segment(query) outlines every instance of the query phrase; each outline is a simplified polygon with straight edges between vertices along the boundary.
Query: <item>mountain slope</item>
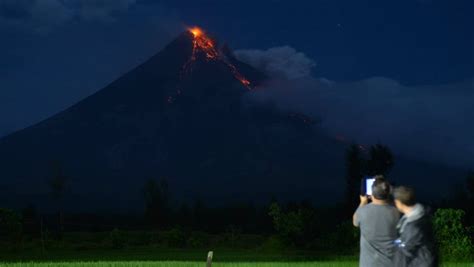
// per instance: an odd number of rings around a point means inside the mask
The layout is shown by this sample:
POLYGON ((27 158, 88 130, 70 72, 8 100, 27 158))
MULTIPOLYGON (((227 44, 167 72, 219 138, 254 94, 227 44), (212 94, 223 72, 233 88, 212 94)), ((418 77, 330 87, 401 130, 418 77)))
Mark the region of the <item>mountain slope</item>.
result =
MULTIPOLYGON (((168 179, 174 200, 189 200, 199 198, 219 204, 226 201, 248 201, 267 202, 273 196, 283 199, 311 199, 321 203, 331 203, 340 198, 344 190, 344 152, 346 145, 324 134, 303 114, 286 113, 275 108, 271 104, 251 103, 244 95, 259 89, 258 85, 266 78, 259 71, 233 57, 228 47, 219 48, 216 42, 199 29, 191 29, 181 35, 149 60, 118 79, 103 89, 66 110, 42 122, 0 140, 0 202, 9 207, 23 207, 30 203, 45 207, 53 205, 49 196, 51 175, 59 165, 67 179, 64 206, 68 209, 92 211, 102 209, 120 211, 135 210, 142 207, 141 189, 147 179, 168 179)), ((451 170, 400 160, 395 171, 399 177, 413 177, 421 182, 425 181, 420 173, 450 175, 451 170)))
POLYGON ((314 194, 306 189, 318 190, 320 181, 316 176, 335 171, 327 167, 341 161, 327 155, 342 157, 341 149, 334 149, 332 143, 314 133, 312 126, 302 117, 283 113, 269 106, 244 103, 242 96, 255 88, 265 77, 260 72, 234 58, 228 48, 218 49, 217 44, 203 33, 189 32, 184 33, 152 58, 93 95, 49 119, 0 140, 0 157, 2 177, 0 183, 9 193, 2 196, 13 205, 23 205, 31 201, 45 201, 50 190, 49 181, 52 174, 52 161, 59 163, 68 179, 66 194, 71 206, 78 208, 136 208, 140 201, 140 188, 148 178, 166 178, 176 198, 189 199, 200 197, 207 199, 224 197, 231 202, 240 199, 259 199, 266 201, 274 194, 288 196, 306 193, 306 198, 314 194), (319 160, 312 154, 325 151, 319 160))

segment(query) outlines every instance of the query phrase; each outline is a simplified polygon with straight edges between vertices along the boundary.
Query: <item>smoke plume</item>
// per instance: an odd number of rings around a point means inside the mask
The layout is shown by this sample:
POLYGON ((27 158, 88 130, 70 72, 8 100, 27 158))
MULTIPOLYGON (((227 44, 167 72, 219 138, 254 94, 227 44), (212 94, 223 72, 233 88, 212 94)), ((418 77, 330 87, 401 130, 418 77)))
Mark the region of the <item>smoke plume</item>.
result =
POLYGON ((261 70, 271 77, 271 81, 263 89, 252 93, 251 97, 260 101, 273 102, 282 109, 302 112, 321 120, 321 127, 332 136, 344 137, 349 142, 353 141, 365 144, 372 144, 379 142, 389 145, 396 154, 416 159, 442 162, 446 164, 468 167, 474 167, 474 123, 474 80, 451 84, 424 86, 405 86, 394 80, 383 77, 375 77, 353 82, 338 82, 312 76, 310 72, 315 63, 302 54, 289 47, 264 50, 251 50, 237 51, 236 54, 239 59, 261 70))

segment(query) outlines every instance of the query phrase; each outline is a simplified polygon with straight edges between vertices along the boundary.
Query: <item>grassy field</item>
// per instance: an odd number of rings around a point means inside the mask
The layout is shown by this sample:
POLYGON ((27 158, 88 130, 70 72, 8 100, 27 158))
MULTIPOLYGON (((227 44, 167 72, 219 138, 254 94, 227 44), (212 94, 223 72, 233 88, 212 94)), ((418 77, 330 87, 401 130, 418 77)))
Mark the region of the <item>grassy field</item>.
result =
MULTIPOLYGON (((92 267, 137 267, 141 266, 146 267, 189 267, 206 266, 205 262, 176 262, 171 261, 167 262, 80 262, 68 263, 64 262, 50 263, 17 263, 2 265, 0 263, 0 266, 13 267, 62 267, 60 266, 69 267, 89 266, 92 267)), ((243 262, 241 263, 215 263, 211 266, 220 267, 218 266, 227 267, 291 267, 321 267, 325 266, 330 267, 354 267, 358 264, 354 262, 307 262, 295 263, 289 262, 285 263, 269 262, 247 263, 243 262)))
MULTIPOLYGON (((203 249, 175 249, 149 248, 132 248, 117 250, 86 249, 82 250, 57 249, 43 253, 37 250, 30 250, 14 253, 0 250, 0 267, 117 267, 194 267, 205 266, 207 250, 203 249)), ((213 267, 329 267, 358 267, 357 256, 353 254, 345 256, 319 252, 290 250, 278 251, 263 251, 236 249, 220 249, 215 251, 213 267)), ((441 267, 474 267, 474 263, 445 263, 441 267)))
MULTIPOLYGON (((0 266, 11 267, 83 267, 81 266, 90 267, 166 267, 194 267, 205 266, 205 262, 185 262, 167 261, 161 262, 139 261, 122 262, 118 261, 110 261, 108 262, 66 262, 44 263, 27 262, 25 263, 8 263, 4 264, 0 263, 0 266)), ((336 261, 334 262, 255 262, 257 263, 247 262, 233 263, 229 262, 221 263, 215 263, 211 266, 218 267, 354 267, 358 266, 357 262, 351 261, 352 262, 336 261)), ((474 263, 449 263, 447 264, 443 264, 442 267, 473 267, 474 263)))
MULTIPOLYGON (((18 252, 8 252, 0 250, 0 262, 41 262, 94 262, 98 261, 151 262, 168 262, 172 261, 185 262, 197 262, 205 260, 208 250, 206 249, 175 249, 163 248, 144 247, 140 248, 131 248, 115 250, 111 249, 86 249, 82 250, 58 249, 47 251, 43 253, 38 249, 23 250, 18 252)), ((357 261, 357 255, 353 253, 343 256, 343 254, 335 256, 333 253, 329 253, 310 251, 286 250, 282 251, 264 251, 248 249, 223 249, 208 249, 215 251, 214 257, 215 263, 252 262, 310 262, 333 261, 353 262, 357 261)))

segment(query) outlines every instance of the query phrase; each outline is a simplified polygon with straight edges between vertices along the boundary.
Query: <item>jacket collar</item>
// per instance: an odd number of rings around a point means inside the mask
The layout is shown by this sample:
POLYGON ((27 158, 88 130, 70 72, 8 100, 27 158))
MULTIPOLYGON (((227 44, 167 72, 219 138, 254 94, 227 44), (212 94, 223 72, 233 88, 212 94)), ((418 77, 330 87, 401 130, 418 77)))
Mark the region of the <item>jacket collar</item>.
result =
POLYGON ((425 215, 425 211, 424 207, 420 204, 416 204, 411 212, 402 216, 397 225, 397 229, 399 229, 399 232, 402 233, 408 223, 418 220, 424 216, 425 215))

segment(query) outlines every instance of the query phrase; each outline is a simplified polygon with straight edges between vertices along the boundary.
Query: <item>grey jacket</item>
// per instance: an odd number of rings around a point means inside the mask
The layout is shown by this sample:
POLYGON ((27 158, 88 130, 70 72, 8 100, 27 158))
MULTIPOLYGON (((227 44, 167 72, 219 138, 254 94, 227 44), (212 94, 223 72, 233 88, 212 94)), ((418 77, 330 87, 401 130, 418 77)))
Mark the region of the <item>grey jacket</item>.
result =
POLYGON ((403 266, 412 267, 434 267, 438 266, 436 244, 432 230, 431 219, 424 207, 420 204, 416 204, 415 208, 409 216, 403 216, 398 223, 397 227, 399 234, 399 238, 396 242, 395 266, 405 267, 403 266))

